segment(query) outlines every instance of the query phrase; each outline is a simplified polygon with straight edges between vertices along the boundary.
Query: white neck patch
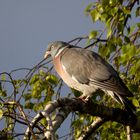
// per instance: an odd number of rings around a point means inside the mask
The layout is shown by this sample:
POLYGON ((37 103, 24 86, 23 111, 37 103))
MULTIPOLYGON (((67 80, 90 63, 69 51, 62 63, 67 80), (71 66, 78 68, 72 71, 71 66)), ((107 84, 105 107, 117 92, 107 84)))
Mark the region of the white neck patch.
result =
POLYGON ((59 50, 55 56, 56 58, 65 48, 66 47, 59 49, 59 50))

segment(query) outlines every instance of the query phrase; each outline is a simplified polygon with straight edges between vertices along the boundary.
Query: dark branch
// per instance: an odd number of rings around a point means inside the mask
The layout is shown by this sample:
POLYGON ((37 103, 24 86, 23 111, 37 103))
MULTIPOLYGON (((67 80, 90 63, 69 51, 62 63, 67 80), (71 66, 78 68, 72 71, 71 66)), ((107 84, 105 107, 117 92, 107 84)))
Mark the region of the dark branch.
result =
MULTIPOLYGON (((45 133, 45 139, 51 136, 52 133, 50 132, 54 132, 54 136, 57 129, 58 129, 64 120, 69 113, 70 112, 74 112, 78 111, 83 114, 88 114, 92 116, 97 116, 101 118, 94 124, 93 125, 91 129, 90 128, 88 133, 80 138, 82 138, 82 140, 86 138, 86 137, 90 137, 93 132, 97 129, 106 121, 115 121, 124 125, 129 126, 136 132, 140 133, 140 118, 134 117, 134 116, 132 117, 127 111, 117 108, 107 107, 103 105, 99 105, 90 101, 85 103, 81 100, 77 98, 71 98, 73 99, 65 98, 61 98, 47 105, 46 106, 44 111, 36 115, 30 124, 32 130, 38 121, 39 122, 42 118, 44 116, 48 122, 47 116, 48 118, 49 116, 51 123, 51 130, 48 129, 45 133), (56 115, 55 120, 55 124, 51 119, 51 113, 52 113, 58 108, 62 110, 63 113, 65 109, 66 113, 68 111, 65 116, 65 117, 61 117, 64 115, 56 115)), ((28 127, 25 133, 25 137, 30 137, 30 130, 28 127)), ((49 126, 49 121, 48 124, 49 126)))
POLYGON ((124 110, 117 108, 107 107, 103 105, 99 105, 95 103, 91 102, 84 103, 84 102, 80 100, 75 98, 71 99, 67 98, 61 98, 63 99, 59 99, 59 101, 58 101, 60 106, 62 107, 67 106, 72 110, 70 111, 79 111, 79 112, 84 114, 88 114, 92 116, 97 116, 105 119, 106 120, 111 121, 115 121, 122 124, 131 126, 134 131, 136 132, 140 132, 140 119, 138 118, 132 118, 128 112, 124 110))

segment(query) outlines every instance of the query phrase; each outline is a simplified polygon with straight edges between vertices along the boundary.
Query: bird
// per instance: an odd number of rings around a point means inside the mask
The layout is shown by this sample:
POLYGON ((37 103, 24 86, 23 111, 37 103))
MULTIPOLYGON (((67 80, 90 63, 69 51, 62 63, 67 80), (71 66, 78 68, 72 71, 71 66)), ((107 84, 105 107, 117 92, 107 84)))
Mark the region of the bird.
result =
POLYGON ((93 96, 96 91, 100 89, 109 95, 116 101, 121 104, 123 104, 126 110, 132 115, 136 114, 135 113, 136 108, 133 104, 128 98, 129 97, 133 97, 133 95, 124 83, 115 69, 103 58, 97 53, 93 51, 77 46, 75 46, 63 41, 54 41, 49 44, 45 53, 44 58, 48 59, 51 55, 55 70, 62 79, 69 87, 77 90, 81 92, 83 94, 79 97, 85 101, 87 100, 93 96))

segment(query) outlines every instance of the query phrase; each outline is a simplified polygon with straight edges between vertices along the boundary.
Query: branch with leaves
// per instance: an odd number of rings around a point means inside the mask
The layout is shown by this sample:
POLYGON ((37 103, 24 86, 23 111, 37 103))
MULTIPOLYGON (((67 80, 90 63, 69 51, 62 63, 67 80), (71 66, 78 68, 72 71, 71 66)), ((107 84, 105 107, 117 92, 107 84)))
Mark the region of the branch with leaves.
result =
MULTIPOLYGON (((32 123, 30 124, 32 128, 33 129, 36 124, 44 117, 45 117, 47 122, 48 122, 49 127, 48 128, 44 133, 44 135, 46 139, 51 139, 49 138, 55 139, 55 133, 56 131, 60 126, 66 118, 70 112, 75 112, 77 111, 83 114, 88 114, 94 117, 94 116, 98 116, 100 118, 98 118, 91 124, 90 124, 89 128, 87 128, 86 132, 82 132, 83 135, 78 138, 78 140, 83 140, 87 139, 91 135, 104 123, 108 121, 115 121, 119 123, 123 124, 127 126, 128 125, 132 128, 134 132, 140 133, 140 118, 135 118, 131 117, 127 111, 116 108, 107 107, 103 105, 99 105, 90 101, 86 103, 81 100, 77 98, 71 98, 73 99, 67 98, 61 98, 47 105, 44 111, 39 113, 32 121, 32 123), (57 109, 58 107, 61 111, 57 114, 56 115, 54 120, 51 119, 51 113, 57 109)), ((30 138, 30 134, 29 127, 26 131, 25 135, 25 139, 27 138, 29 139, 30 138)))

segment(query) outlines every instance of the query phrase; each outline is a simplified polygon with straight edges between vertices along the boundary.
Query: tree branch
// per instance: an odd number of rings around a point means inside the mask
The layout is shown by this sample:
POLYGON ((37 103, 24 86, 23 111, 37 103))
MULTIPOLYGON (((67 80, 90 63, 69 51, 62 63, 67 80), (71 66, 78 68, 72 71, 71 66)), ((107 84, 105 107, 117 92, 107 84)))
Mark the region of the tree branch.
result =
POLYGON ((135 129, 135 132, 140 132, 140 118, 132 118, 128 112, 124 110, 117 108, 107 107, 103 105, 99 105, 95 103, 91 102, 91 101, 86 103, 80 100, 75 98, 71 99, 67 98, 62 98, 58 100, 60 107, 64 106, 68 106, 71 110, 72 111, 79 111, 79 112, 84 114, 88 114, 92 116, 97 116, 105 119, 106 120, 111 121, 115 121, 122 124, 131 126, 134 131, 135 129))
MULTIPOLYGON (((40 121, 43 117, 40 116, 42 116, 46 117, 45 118, 49 116, 51 117, 51 113, 52 113, 58 108, 61 110, 56 116, 54 120, 51 122, 53 130, 50 131, 48 128, 44 134, 44 135, 46 139, 50 138, 51 134, 51 132, 55 133, 57 129, 58 129, 65 119, 70 112, 73 112, 78 111, 83 114, 88 114, 92 116, 97 116, 101 118, 97 120, 89 127, 89 131, 87 131, 85 136, 82 137, 82 140, 83 140, 88 137, 90 137, 91 133, 92 133, 98 128, 106 121, 115 121, 119 123, 123 124, 132 128, 134 132, 136 132, 140 133, 140 118, 137 118, 131 117, 127 111, 117 108, 107 107, 103 105, 99 105, 90 101, 86 103, 79 99, 75 98, 70 99, 68 98, 62 98, 57 100, 47 105, 44 111, 38 114, 33 120, 30 125, 32 127, 32 131, 36 123, 40 121), (40 115, 41 114, 43 115, 40 115), (39 118, 40 117, 40 120, 39 118)), ((27 138, 28 137, 30 133, 29 131, 30 131, 28 127, 25 134, 27 138)))

